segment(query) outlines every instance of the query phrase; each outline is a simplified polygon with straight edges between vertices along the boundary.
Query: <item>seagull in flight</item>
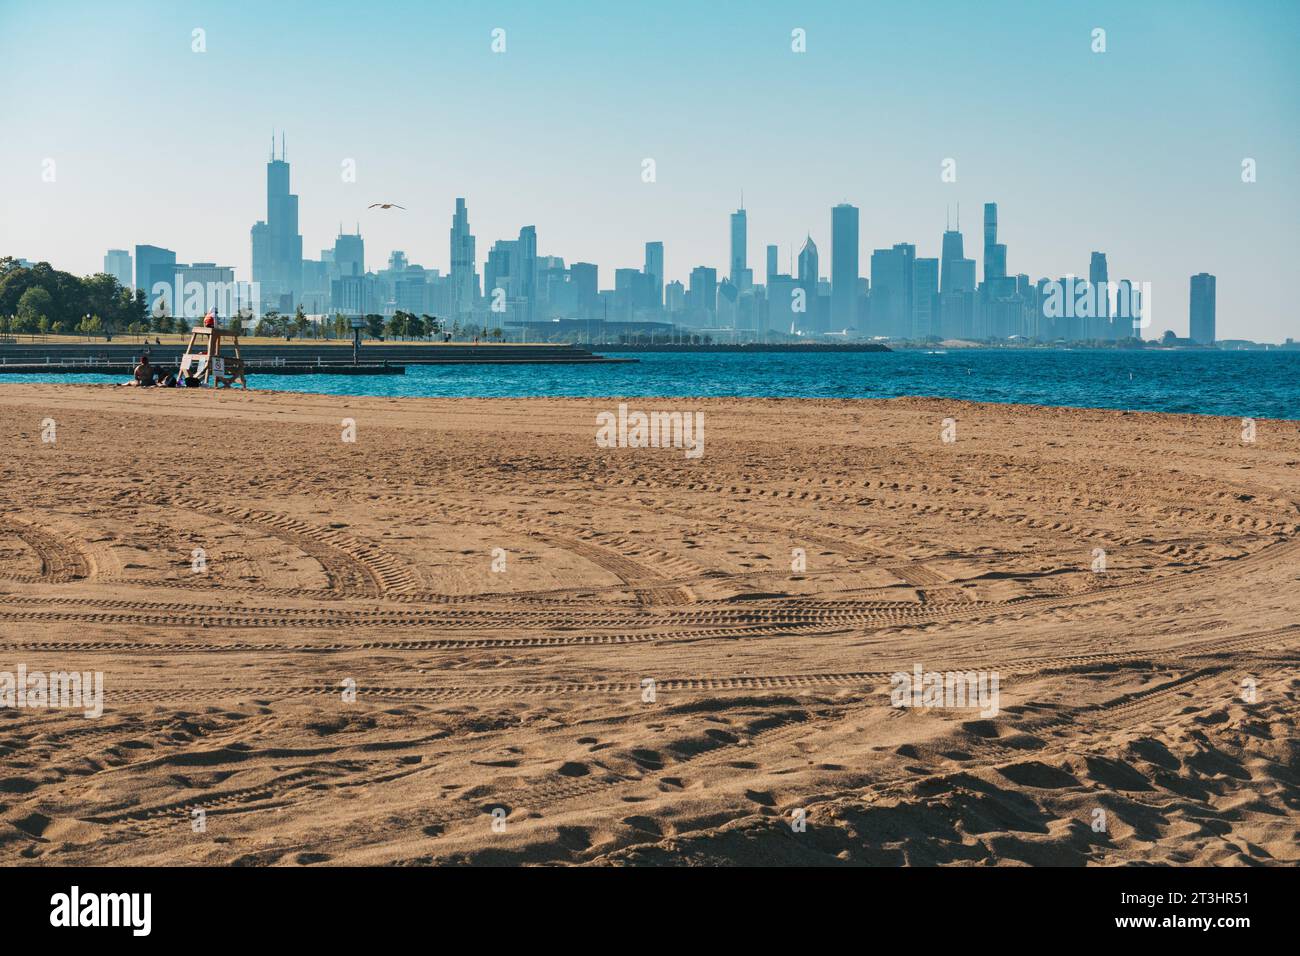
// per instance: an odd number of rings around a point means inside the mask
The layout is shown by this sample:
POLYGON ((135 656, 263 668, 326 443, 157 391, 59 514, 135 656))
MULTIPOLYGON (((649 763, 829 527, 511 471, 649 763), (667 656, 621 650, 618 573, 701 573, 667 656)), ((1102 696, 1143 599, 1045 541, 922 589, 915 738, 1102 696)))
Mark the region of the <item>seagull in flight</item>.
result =
POLYGON ((375 203, 368 207, 372 209, 375 208, 389 209, 394 208, 405 210, 405 207, 394 203, 375 203))

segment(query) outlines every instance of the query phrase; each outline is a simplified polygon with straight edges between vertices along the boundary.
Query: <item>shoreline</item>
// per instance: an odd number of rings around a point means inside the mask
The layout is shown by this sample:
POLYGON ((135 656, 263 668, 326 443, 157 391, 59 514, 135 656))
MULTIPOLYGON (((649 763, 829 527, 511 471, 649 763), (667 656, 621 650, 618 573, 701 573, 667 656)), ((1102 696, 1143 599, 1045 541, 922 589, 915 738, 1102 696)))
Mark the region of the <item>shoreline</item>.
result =
MULTIPOLYGON (((1239 425, 1247 417, 1256 422, 1295 428, 1300 435, 1300 414, 1295 418, 1241 415, 1216 412, 1169 411, 1150 409, 968 399, 939 395, 917 394, 881 397, 723 395, 610 393, 605 395, 472 395, 456 396, 434 395, 374 395, 304 390, 249 387, 249 395, 298 396, 350 402, 362 401, 414 403, 425 402, 474 403, 542 403, 546 402, 575 403, 611 402, 640 403, 777 403, 866 405, 900 403, 916 403, 1025 412, 1029 414, 1069 412, 1094 413, 1118 417, 1149 416, 1201 419, 1219 419, 1239 425)), ((8 390, 47 388, 56 389, 117 389, 122 382, 87 382, 13 381, 0 377, 0 397, 8 390)), ((193 392, 199 396, 216 391, 208 389, 193 392)), ((160 394, 170 394, 172 389, 157 389, 160 394)), ((218 393, 245 391, 225 389, 218 393)), ((188 395, 190 390, 178 390, 188 395)))
MULTIPOLYGON (((395 342, 370 343, 361 345, 354 355, 361 366, 467 364, 623 364, 637 361, 624 358, 607 358, 580 346, 544 344, 395 342)), ((134 364, 142 354, 149 354, 154 364, 178 364, 187 347, 184 343, 162 344, 114 342, 109 343, 0 345, 0 374, 33 374, 45 370, 58 371, 60 365, 67 365, 66 373, 75 374, 97 364, 109 365, 134 364)), ((240 343, 240 353, 253 371, 266 372, 265 365, 322 366, 320 374, 329 374, 332 367, 353 365, 354 352, 351 343, 302 341, 294 343, 270 344, 263 342, 240 343)))

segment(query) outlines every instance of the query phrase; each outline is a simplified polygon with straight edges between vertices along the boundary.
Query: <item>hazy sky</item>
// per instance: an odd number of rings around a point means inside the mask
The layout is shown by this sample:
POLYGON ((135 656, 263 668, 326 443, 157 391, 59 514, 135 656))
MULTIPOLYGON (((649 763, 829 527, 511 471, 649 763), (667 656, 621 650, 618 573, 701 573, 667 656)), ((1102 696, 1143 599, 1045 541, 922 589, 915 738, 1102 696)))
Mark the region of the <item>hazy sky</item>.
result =
POLYGON ((967 255, 982 260, 981 205, 997 200, 1010 273, 1086 275, 1091 250, 1107 252, 1111 277, 1152 282, 1153 330, 1186 333, 1189 275, 1204 270, 1218 275, 1218 337, 1300 338, 1300 317, 1290 294, 1300 253, 1299 2, 1248 2, 827 2, 469 3, 39 2, 0 0, 0 252, 83 273, 100 271, 105 250, 150 243, 174 249, 182 261, 217 261, 249 279, 250 225, 265 214, 265 167, 271 130, 285 130, 306 256, 332 245, 340 221, 362 224, 369 269, 380 268, 395 247, 416 263, 447 270, 454 197, 466 196, 481 265, 491 243, 535 223, 539 253, 600 264, 602 286, 613 286, 613 268, 642 265, 644 241, 663 240, 669 280, 702 263, 726 272, 729 216, 743 191, 750 224, 749 265, 761 277, 767 243, 780 245, 782 267, 810 230, 829 269, 831 205, 845 200, 861 207, 862 274, 873 248, 913 241, 920 255, 937 256, 946 208, 960 203, 967 255), (956 159, 957 183, 941 183, 941 162, 956 159), (1242 183, 1241 163, 1256 160, 1258 182, 1242 183), (791 52, 794 28, 806 30, 807 52, 791 52), (1096 27, 1106 29, 1106 53, 1091 52, 1096 27), (408 212, 366 210, 381 200, 406 205, 408 212), (655 160, 657 182, 642 182, 643 159, 655 160), (505 29, 506 52, 491 52, 495 28, 505 29), (194 29, 205 30, 206 53, 192 52, 194 29), (347 159, 357 163, 355 184, 340 176, 347 159))

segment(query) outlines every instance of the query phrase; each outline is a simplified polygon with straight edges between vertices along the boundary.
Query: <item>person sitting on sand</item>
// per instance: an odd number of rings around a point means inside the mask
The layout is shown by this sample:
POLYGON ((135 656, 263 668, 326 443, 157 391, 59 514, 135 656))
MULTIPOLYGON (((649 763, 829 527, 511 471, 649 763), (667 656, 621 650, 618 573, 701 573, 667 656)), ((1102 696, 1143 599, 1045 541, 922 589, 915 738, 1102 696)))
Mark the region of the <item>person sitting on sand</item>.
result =
POLYGON ((135 368, 133 372, 134 384, 139 387, 150 387, 153 383, 153 377, 152 366, 150 365, 148 355, 146 354, 141 357, 139 364, 135 368))

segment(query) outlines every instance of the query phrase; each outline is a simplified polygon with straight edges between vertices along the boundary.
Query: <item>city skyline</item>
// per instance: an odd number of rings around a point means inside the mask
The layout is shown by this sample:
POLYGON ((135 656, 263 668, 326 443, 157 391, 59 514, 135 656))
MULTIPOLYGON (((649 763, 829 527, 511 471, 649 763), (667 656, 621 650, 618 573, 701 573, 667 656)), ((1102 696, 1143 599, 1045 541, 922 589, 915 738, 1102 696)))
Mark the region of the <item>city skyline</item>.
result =
MULTIPOLYGON (((780 274, 776 245, 766 246, 765 284, 755 284, 748 264, 748 219, 743 205, 730 215, 730 273, 719 285, 716 269, 693 268, 688 289, 678 280, 664 285, 664 243, 646 242, 643 268, 614 269, 614 288, 600 288, 597 265, 539 253, 536 226, 521 226, 517 240, 496 240, 487 255, 480 287, 467 202, 459 196, 449 231, 452 255, 449 272, 411 262, 403 250, 391 251, 386 268, 366 268, 363 235, 339 232, 332 248, 322 249, 318 260, 303 256, 297 208, 282 132, 279 155, 272 135, 266 170, 266 217, 251 227, 252 288, 234 282, 234 269, 209 263, 179 264, 173 250, 137 244, 135 280, 155 315, 221 313, 248 306, 255 317, 265 310, 354 317, 436 313, 454 320, 477 320, 526 335, 530 325, 568 322, 551 330, 569 334, 597 319, 603 331, 616 327, 645 333, 716 330, 760 342, 788 335, 911 340, 942 339, 1115 342, 1152 325, 1150 282, 1110 279, 1105 252, 1092 251, 1087 280, 1068 272, 1059 279, 1007 273, 1007 244, 998 242, 998 204, 984 203, 984 281, 976 282, 976 261, 965 256, 959 206, 956 223, 948 221, 941 239, 942 260, 917 256, 914 243, 873 250, 867 277, 858 275, 858 208, 843 202, 832 208, 833 253, 830 280, 820 275, 815 243, 807 237, 796 274, 780 274)), ((1199 273, 1191 282, 1190 342, 1215 344, 1215 276, 1199 273)), ((132 257, 122 250, 108 250, 103 270, 119 278, 130 271, 132 257)))
POLYGON ((353 42, 364 46, 382 34, 402 72, 342 70, 299 50, 334 51, 345 39, 344 16, 328 8, 317 21, 249 7, 195 13, 145 6, 156 31, 131 30, 90 5, 55 29, 30 8, 0 10, 0 35, 25 38, 22 45, 1 42, 0 78, 57 72, 54 81, 7 108, 22 135, 0 143, 0 174, 31 188, 5 190, 0 211, 0 251, 84 274, 102 270, 105 251, 149 244, 172 249, 183 262, 219 262, 250 278, 249 224, 266 216, 259 165, 270 129, 286 129, 305 256, 332 244, 340 220, 364 233, 372 270, 394 250, 445 273, 452 258, 448 219, 457 196, 469 200, 481 272, 491 243, 535 225, 542 255, 597 264, 605 288, 619 269, 643 268, 646 241, 664 242, 663 280, 683 282, 703 264, 730 278, 729 216, 744 189, 750 273, 767 278, 759 251, 776 244, 778 271, 787 272, 810 236, 821 250, 821 276, 833 278, 832 207, 846 202, 859 209, 858 275, 866 277, 874 250, 912 244, 917 260, 941 259, 939 209, 967 206, 966 253, 986 271, 977 213, 987 200, 1001 206, 1000 243, 1012 249, 1007 271, 1032 276, 1087 275, 1092 252, 1106 253, 1111 274, 1153 283, 1158 300, 1155 328, 1188 333, 1189 275, 1218 275, 1219 336, 1279 341, 1297 330, 1282 278, 1294 257, 1296 68, 1283 57, 1296 10, 1266 3, 1250 20, 1203 4, 1157 5, 1139 12, 1101 3, 1084 14, 1007 4, 1014 26, 953 5, 871 14, 832 3, 813 10, 691 11, 691 31, 672 29, 687 8, 668 3, 651 18, 659 48, 647 52, 625 17, 559 28, 525 6, 431 13, 400 4, 390 10, 411 29, 391 37, 389 17, 357 25, 353 42), (59 114, 96 99, 150 78, 162 142, 111 126, 112 110, 67 129, 59 114), (723 122, 707 107, 710 97, 735 92, 740 76, 761 77, 763 94, 747 117, 723 122), (283 56, 248 58, 248 37, 281 30, 297 38, 283 56), (1195 66, 1206 55, 1227 63, 1212 83, 1195 66), (1096 26, 1107 30, 1104 54, 1090 49, 1096 26), (504 53, 492 53, 492 30, 506 29, 504 53), (790 49, 795 28, 806 31, 806 53, 790 49), (1245 158, 1257 162, 1257 181, 1241 181, 1245 158), (372 202, 401 202, 409 211, 367 209, 372 202), (946 159, 955 159, 955 183, 940 179, 946 159), (205 52, 192 51, 194 29, 204 29, 205 52), (1249 66, 1224 53, 1250 47, 1249 66), (55 162, 56 180, 42 181, 45 160, 55 162), (355 163, 355 182, 342 178, 348 159, 355 163), (437 88, 426 103, 408 93, 437 88))
MULTIPOLYGON (((450 230, 450 270, 412 263, 402 249, 390 252, 386 269, 367 269, 360 224, 351 235, 340 225, 334 244, 315 259, 305 256, 298 228, 299 196, 293 192, 283 130, 278 151, 272 133, 266 168, 266 215, 250 228, 252 284, 235 282, 235 269, 209 262, 179 263, 175 251, 149 245, 135 246, 135 284, 156 316, 244 310, 255 318, 266 310, 355 317, 437 313, 455 320, 475 319, 525 335, 529 326, 561 321, 565 334, 595 320, 632 332, 718 331, 760 342, 787 335, 924 340, 1111 342, 1143 335, 1153 324, 1151 282, 1110 279, 1105 252, 1092 251, 1087 280, 1068 271, 1059 279, 1007 273, 1007 243, 999 243, 997 203, 983 205, 984 280, 976 281, 977 261, 965 256, 958 203, 955 224, 947 210, 940 259, 917 257, 914 243, 873 250, 867 277, 859 276, 858 208, 842 201, 832 208, 832 256, 830 280, 820 274, 815 245, 807 236, 796 275, 779 273, 778 246, 766 246, 765 284, 755 284, 748 263, 748 220, 742 191, 740 208, 730 215, 728 276, 719 285, 715 269, 693 268, 689 290, 676 280, 665 285, 663 241, 645 242, 644 268, 615 268, 613 288, 600 288, 597 265, 538 253, 536 226, 521 226, 517 240, 497 240, 486 255, 481 288, 467 203, 458 196, 450 230)), ((1162 340, 1210 346, 1216 343, 1216 277, 1202 272, 1191 278, 1188 336, 1165 329, 1162 340)), ((109 249, 102 270, 128 287, 133 258, 125 250, 109 249)), ((372 204, 371 208, 400 208, 397 204, 372 204)))
MULTIPOLYGON (((765 283, 755 283, 748 262, 748 220, 742 191, 740 207, 729 216, 729 263, 720 285, 716 268, 693 267, 688 287, 680 280, 665 281, 663 241, 646 241, 644 267, 612 269, 614 284, 599 281, 599 265, 538 254, 536 226, 522 226, 516 240, 496 240, 479 270, 465 197, 456 197, 450 232, 450 262, 447 269, 411 262, 405 250, 391 249, 385 267, 367 265, 360 223, 352 234, 340 223, 333 247, 322 249, 318 261, 306 256, 298 225, 299 196, 293 192, 284 131, 271 135, 266 171, 266 217, 251 227, 251 289, 231 267, 209 262, 180 263, 174 250, 140 243, 130 250, 108 249, 100 271, 114 276, 125 287, 145 288, 149 303, 170 301, 169 312, 182 305, 189 282, 224 284, 218 311, 249 307, 288 312, 308 306, 310 314, 360 314, 430 309, 454 318, 499 311, 496 322, 532 323, 548 317, 591 318, 615 301, 617 320, 639 319, 742 332, 791 332, 902 339, 932 336, 975 339, 1116 340, 1134 331, 1146 339, 1161 337, 1149 314, 1151 284, 1127 279, 1110 282, 1105 252, 1092 251, 1087 280, 1067 269, 1059 279, 1007 272, 1007 243, 999 243, 997 202, 983 203, 983 282, 976 281, 978 262, 965 256, 959 208, 947 210, 939 258, 918 257, 915 243, 872 250, 863 275, 858 238, 858 208, 842 201, 831 209, 832 256, 829 272, 822 271, 810 233, 805 239, 797 272, 780 274, 778 245, 766 244, 765 283), (538 309, 554 304, 546 293, 547 269, 575 289, 544 317, 538 309), (1089 297, 1091 314, 1074 315, 1075 293, 1089 297), (802 289, 807 301, 792 305, 794 288, 802 289), (698 293, 696 282, 703 272, 709 276, 698 293)), ((1215 344, 1216 276, 1199 272, 1191 281, 1187 342, 1215 344)))

